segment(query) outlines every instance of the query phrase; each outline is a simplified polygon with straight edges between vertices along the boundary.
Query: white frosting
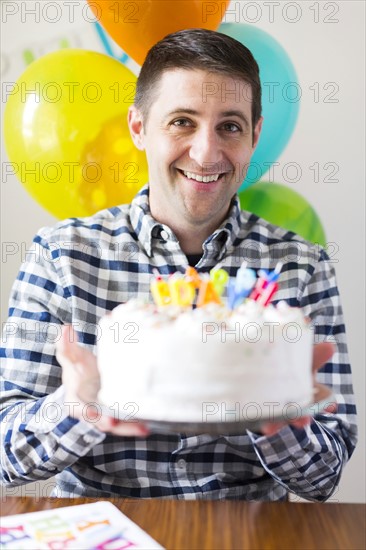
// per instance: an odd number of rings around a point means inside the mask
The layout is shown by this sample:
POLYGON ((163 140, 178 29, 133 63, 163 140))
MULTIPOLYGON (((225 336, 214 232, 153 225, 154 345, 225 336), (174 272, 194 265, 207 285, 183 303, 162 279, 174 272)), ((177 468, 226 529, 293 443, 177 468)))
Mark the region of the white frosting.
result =
POLYGON ((210 305, 192 310, 169 307, 159 308, 133 300, 116 308, 100 321, 101 335, 98 344, 98 362, 101 378, 100 401, 115 410, 132 412, 137 418, 155 420, 191 422, 215 422, 264 418, 285 413, 290 409, 289 403, 295 403, 291 410, 307 405, 312 401, 312 379, 311 370, 312 348, 312 333, 299 309, 291 308, 283 302, 276 306, 263 307, 249 299, 232 313, 223 306, 210 305))

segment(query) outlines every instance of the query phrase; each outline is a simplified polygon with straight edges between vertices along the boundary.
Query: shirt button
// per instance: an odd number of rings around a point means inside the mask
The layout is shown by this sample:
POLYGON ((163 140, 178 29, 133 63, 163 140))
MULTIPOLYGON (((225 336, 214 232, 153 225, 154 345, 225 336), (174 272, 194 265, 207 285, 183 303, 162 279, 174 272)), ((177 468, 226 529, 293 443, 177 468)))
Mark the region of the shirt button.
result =
POLYGON ((166 230, 162 230, 160 236, 161 234, 161 238, 165 240, 168 240, 169 236, 168 232, 166 230))
POLYGON ((186 467, 186 461, 183 459, 179 459, 181 460, 178 460, 177 464, 178 468, 183 469, 186 467))
POLYGON ((90 434, 85 434, 83 437, 84 442, 88 444, 93 442, 94 440, 94 436, 90 434))

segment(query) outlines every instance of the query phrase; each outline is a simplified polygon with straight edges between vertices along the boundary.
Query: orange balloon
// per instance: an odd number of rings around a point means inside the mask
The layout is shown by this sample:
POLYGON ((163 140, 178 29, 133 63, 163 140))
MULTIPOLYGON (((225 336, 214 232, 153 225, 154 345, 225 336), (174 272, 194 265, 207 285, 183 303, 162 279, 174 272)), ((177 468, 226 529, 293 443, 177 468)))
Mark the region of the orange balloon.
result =
POLYGON ((216 30, 220 23, 230 2, 216 0, 212 1, 188 0, 137 0, 132 1, 100 0, 87 0, 98 21, 121 48, 141 66, 148 51, 157 42, 170 33, 189 28, 202 28, 216 30))

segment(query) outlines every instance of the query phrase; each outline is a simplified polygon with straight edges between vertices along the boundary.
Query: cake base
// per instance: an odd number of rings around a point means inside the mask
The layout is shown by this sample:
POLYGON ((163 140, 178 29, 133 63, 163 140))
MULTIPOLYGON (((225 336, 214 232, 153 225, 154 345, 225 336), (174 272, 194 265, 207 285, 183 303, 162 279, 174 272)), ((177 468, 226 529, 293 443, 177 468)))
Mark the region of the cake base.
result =
POLYGON ((246 418, 243 414, 236 416, 234 412, 230 415, 226 415, 227 420, 218 419, 214 412, 208 417, 206 422, 191 422, 159 421, 148 419, 144 419, 133 415, 132 411, 123 411, 102 405, 100 407, 102 413, 124 421, 132 422, 137 421, 143 423, 150 432, 155 433, 165 433, 169 434, 184 433, 192 435, 204 434, 219 435, 217 434, 235 435, 242 434, 246 429, 255 432, 260 430, 264 423, 273 422, 288 422, 304 416, 314 416, 322 412, 329 405, 334 402, 334 398, 331 389, 324 385, 315 382, 314 393, 315 397, 313 402, 300 407, 298 403, 289 403, 280 411, 273 407, 272 414, 268 417, 262 415, 255 419, 248 414, 246 418))

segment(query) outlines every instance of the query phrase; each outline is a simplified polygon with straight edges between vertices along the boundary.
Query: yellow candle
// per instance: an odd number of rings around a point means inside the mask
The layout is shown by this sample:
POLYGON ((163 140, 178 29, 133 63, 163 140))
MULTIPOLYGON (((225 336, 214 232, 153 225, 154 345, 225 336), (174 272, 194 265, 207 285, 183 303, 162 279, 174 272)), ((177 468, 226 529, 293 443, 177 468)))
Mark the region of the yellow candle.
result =
POLYGON ((173 279, 169 281, 169 285, 172 304, 175 305, 184 307, 191 306, 194 300, 195 296, 195 290, 191 284, 181 278, 177 279, 173 279))
POLYGON ((156 305, 159 306, 163 306, 170 305, 172 300, 171 299, 170 289, 169 284, 165 281, 159 279, 151 282, 151 292, 156 305))

